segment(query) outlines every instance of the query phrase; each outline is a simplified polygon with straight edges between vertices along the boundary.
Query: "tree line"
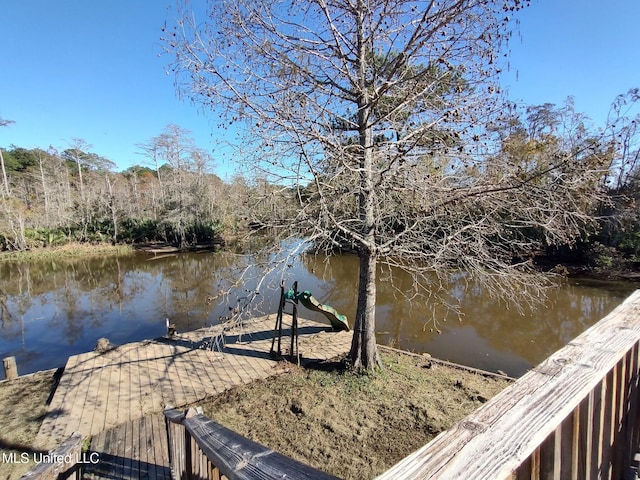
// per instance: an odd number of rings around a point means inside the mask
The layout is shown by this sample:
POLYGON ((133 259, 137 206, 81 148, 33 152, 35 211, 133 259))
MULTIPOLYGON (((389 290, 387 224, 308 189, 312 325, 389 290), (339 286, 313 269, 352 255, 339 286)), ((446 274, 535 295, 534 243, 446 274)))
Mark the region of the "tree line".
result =
POLYGON ((214 172, 214 161, 210 153, 196 145, 189 131, 175 125, 168 125, 162 133, 137 146, 145 159, 142 165, 135 165, 116 173, 114 163, 92 151, 92 146, 83 139, 73 138, 65 150, 12 146, 0 150, 3 175, 0 204, 0 250, 19 251, 65 244, 71 242, 100 242, 121 243, 166 242, 181 247, 217 242, 234 235, 259 219, 278 215, 274 195, 268 195, 274 187, 258 180, 250 181, 241 175, 234 176, 230 182, 223 182, 214 172))
MULTIPOLYGON (((3 178, 0 220, 0 245, 2 250, 17 251, 76 242, 138 243, 145 242, 166 242, 183 247, 220 241, 252 226, 277 227, 291 222, 297 215, 297 208, 319 199, 318 188, 311 181, 300 188, 283 187, 261 175, 250 179, 238 174, 226 183, 214 173, 215 162, 210 153, 196 146, 190 132, 176 125, 168 125, 162 133, 138 146, 146 161, 116 173, 113 162, 91 151, 92 146, 83 139, 74 138, 65 150, 13 147, 1 149, 3 178)), ((622 112, 637 99, 638 92, 634 90, 618 97, 612 106, 615 131, 589 129, 589 119, 574 111, 571 99, 560 107, 550 104, 513 108, 501 124, 491 126, 501 143, 501 155, 518 158, 516 168, 522 172, 543 172, 549 165, 550 155, 561 145, 577 147, 576 132, 584 144, 598 147, 591 154, 600 158, 601 172, 599 180, 605 187, 605 196, 592 203, 590 211, 590 226, 580 238, 553 242, 545 240, 543 230, 532 228, 525 234, 540 241, 536 256, 557 258, 593 270, 634 270, 640 261, 640 169, 638 143, 638 118, 625 118, 622 112)), ((383 223, 390 232, 405 228, 409 212, 388 210, 383 223)), ((476 164, 456 169, 456 178, 466 181, 481 174, 476 164)), ((431 162, 421 174, 426 177, 445 176, 448 166, 431 162)), ((350 249, 336 228, 331 234, 333 247, 350 249)), ((333 205, 334 214, 341 214, 349 206, 333 205)), ((335 191, 348 191, 348 187, 334 182, 335 191)), ((538 177, 537 182, 549 181, 552 173, 538 177)), ((585 200, 592 193, 586 184, 583 191, 585 200)), ((445 228, 440 224, 432 226, 434 230, 445 228)))

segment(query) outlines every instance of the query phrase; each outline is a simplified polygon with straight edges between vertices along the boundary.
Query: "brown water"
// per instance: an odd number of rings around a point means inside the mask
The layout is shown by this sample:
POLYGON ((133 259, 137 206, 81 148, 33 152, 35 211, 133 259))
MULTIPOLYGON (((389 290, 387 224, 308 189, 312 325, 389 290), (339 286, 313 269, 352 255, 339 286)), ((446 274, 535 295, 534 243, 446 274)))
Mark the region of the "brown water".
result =
MULTIPOLYGON (((117 344, 157 337, 165 333, 167 317, 181 332, 217 323, 245 305, 256 313, 272 313, 276 311, 281 279, 288 287, 297 279, 300 290, 310 290, 317 299, 353 319, 356 302, 357 258, 349 255, 334 257, 329 261, 319 257, 309 257, 290 263, 283 273, 275 271, 256 287, 257 264, 268 262, 269 258, 228 252, 155 256, 143 254, 0 263, 0 357, 16 356, 20 374, 64 365, 68 356, 93 349, 98 339, 105 336, 117 344)), ((492 371, 500 370, 517 377, 564 345, 609 312, 634 290, 635 284, 576 280, 565 282, 552 292, 545 307, 522 314, 507 309, 477 287, 454 282, 450 287, 451 294, 461 300, 463 317, 446 317, 426 301, 408 301, 397 293, 411 280, 394 271, 394 283, 381 279, 378 289, 377 328, 379 343, 417 352, 427 352, 436 357, 492 371), (434 314, 441 332, 433 329, 434 314)), ((322 315, 300 308, 301 316, 323 320, 322 315)))

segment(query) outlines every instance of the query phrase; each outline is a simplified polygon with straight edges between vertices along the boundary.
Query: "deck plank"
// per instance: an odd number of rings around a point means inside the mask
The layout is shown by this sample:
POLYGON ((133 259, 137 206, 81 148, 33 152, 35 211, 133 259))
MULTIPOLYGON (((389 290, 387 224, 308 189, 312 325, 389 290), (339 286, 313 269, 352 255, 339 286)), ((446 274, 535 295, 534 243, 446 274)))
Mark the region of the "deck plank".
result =
POLYGON ((98 420, 102 425, 102 429, 110 429, 118 424, 118 402, 119 386, 121 370, 116 366, 116 358, 109 352, 108 356, 105 360, 105 367, 107 371, 103 372, 102 381, 100 385, 101 390, 100 395, 104 398, 107 403, 104 419, 98 420))
POLYGON ((101 380, 104 361, 102 355, 96 353, 94 356, 91 373, 87 381, 87 390, 84 396, 84 403, 82 406, 82 411, 79 415, 79 424, 77 430, 82 432, 87 431, 92 433, 93 418, 97 409, 98 411, 103 403, 98 396, 99 386, 101 380))
POLYGON ((63 432, 60 432, 59 419, 64 418, 70 414, 65 409, 65 401, 71 398, 72 394, 68 392, 72 389, 71 383, 74 377, 71 373, 78 361, 79 356, 73 356, 68 359, 54 395, 48 408, 36 438, 35 447, 46 449, 52 448, 63 440, 63 432))
POLYGON ((87 466, 83 478, 90 480, 115 479, 170 479, 170 474, 167 437, 166 432, 159 427, 164 421, 162 414, 155 413, 136 420, 124 423, 112 429, 103 432, 93 437, 89 451, 89 456, 93 453, 97 454, 99 460, 97 464, 87 466))
POLYGON ((90 414, 86 415, 83 411, 83 416, 81 423, 80 432, 88 431, 92 436, 104 430, 104 420, 108 407, 108 388, 104 387, 108 385, 109 373, 109 369, 105 368, 107 363, 103 354, 96 356, 92 378, 89 388, 89 392, 85 403, 90 414))
POLYGON ((237 355, 230 355, 228 358, 227 367, 227 371, 232 374, 231 379, 231 383, 230 387, 241 385, 246 383, 250 383, 249 377, 248 373, 245 368, 245 363, 243 359, 237 355))
POLYGON ((129 420, 130 398, 130 365, 128 359, 128 345, 124 345, 118 350, 121 350, 120 357, 117 362, 118 368, 120 375, 119 381, 116 386, 117 390, 117 417, 119 422, 125 422, 129 420))
POLYGON ((139 451, 140 474, 140 478, 146 478, 155 479, 157 475, 155 461, 152 455, 150 455, 150 448, 154 440, 152 428, 149 432, 151 425, 151 416, 145 416, 140 419, 139 451), (145 469, 147 477, 144 475, 145 469))
POLYGON ((221 370, 214 372, 220 374, 224 385, 226 385, 230 388, 236 385, 242 384, 242 377, 239 366, 237 364, 237 358, 232 355, 225 355, 225 356, 221 364, 221 370), (224 374, 224 377, 221 376, 224 374))
POLYGON ((199 349, 197 357, 197 366, 199 378, 205 394, 205 398, 216 394, 216 387, 214 383, 214 377, 211 371, 220 366, 215 359, 212 365, 211 358, 217 358, 214 353, 203 349, 199 349))
POLYGON ((141 385, 141 380, 145 373, 140 362, 140 350, 145 349, 142 343, 138 342, 130 350, 130 363, 131 361, 130 384, 131 408, 130 413, 130 420, 136 420, 142 417, 144 414, 142 407, 143 393, 141 385))
POLYGON ((150 347, 151 349, 153 359, 155 378, 155 390, 160 398, 163 406, 167 404, 172 395, 169 381, 167 352, 157 342, 153 342, 150 347))
POLYGON ((217 391, 214 381, 213 371, 219 367, 220 356, 215 353, 205 349, 201 349, 198 353, 199 367, 201 373, 200 377, 207 397, 215 395, 217 391))
POLYGON ((169 468, 170 463, 168 439, 164 415, 160 414, 153 416, 153 428, 154 438, 158 438, 161 440, 154 443, 155 463, 157 467, 159 479, 171 479, 171 472, 169 468))
POLYGON ((103 477, 110 472, 107 471, 109 462, 104 453, 109 450, 110 443, 111 431, 107 430, 100 433, 92 437, 91 444, 88 452, 90 456, 97 455, 98 459, 98 463, 90 465, 86 467, 83 477, 86 480, 96 480, 103 477))
POLYGON ((138 362, 137 364, 139 372, 139 399, 141 416, 144 416, 145 412, 150 412, 154 411, 153 405, 151 402, 151 394, 150 363, 147 358, 148 346, 146 342, 142 342, 138 350, 138 362))
POLYGON ((166 379, 169 383, 173 400, 172 404, 178 404, 183 405, 187 404, 187 395, 181 381, 180 374, 176 364, 175 356, 177 352, 175 346, 172 346, 172 356, 168 359, 167 366, 167 372, 168 374, 166 379))
POLYGON ((203 390, 201 385, 195 377, 195 371, 193 364, 195 358, 198 353, 188 347, 179 346, 174 357, 175 361, 175 366, 178 373, 177 377, 181 384, 185 395, 184 404, 189 404, 194 402, 203 396, 203 390))
POLYGON ((127 455, 131 458, 130 469, 132 473, 132 478, 139 478, 141 469, 148 469, 144 466, 143 466, 141 461, 140 440, 141 431, 140 426, 142 418, 134 420, 131 424, 130 435, 127 444, 130 449, 127 455))
POLYGON ((117 449, 115 450, 117 459, 117 467, 120 474, 120 478, 126 478, 127 466, 130 462, 127 458, 127 447, 129 440, 129 436, 130 422, 126 422, 116 428, 119 433, 118 440, 117 449))

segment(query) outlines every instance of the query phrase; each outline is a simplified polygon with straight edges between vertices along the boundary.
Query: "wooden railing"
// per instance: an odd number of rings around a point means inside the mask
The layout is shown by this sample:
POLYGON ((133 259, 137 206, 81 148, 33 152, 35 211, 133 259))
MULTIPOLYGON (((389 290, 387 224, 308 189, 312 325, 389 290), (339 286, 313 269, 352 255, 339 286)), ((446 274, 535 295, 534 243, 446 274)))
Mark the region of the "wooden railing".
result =
POLYGON ((624 478, 639 444, 639 404, 638 383, 640 328, 640 289, 636 291, 614 311, 470 415, 400 462, 380 476, 377 480, 420 479, 584 479, 615 479, 624 478))
POLYGON ((82 466, 86 461, 82 455, 82 448, 84 441, 84 437, 78 433, 74 433, 57 448, 49 452, 41 454, 32 454, 37 463, 35 467, 21 477, 20 480, 29 480, 33 479, 44 480, 56 480, 78 479, 82 478, 82 466))
POLYGON ((296 461, 248 439, 218 424, 192 408, 184 414, 174 409, 170 408, 164 411, 167 422, 171 468, 175 479, 200 479, 231 480, 280 479, 337 480, 337 478, 296 461))

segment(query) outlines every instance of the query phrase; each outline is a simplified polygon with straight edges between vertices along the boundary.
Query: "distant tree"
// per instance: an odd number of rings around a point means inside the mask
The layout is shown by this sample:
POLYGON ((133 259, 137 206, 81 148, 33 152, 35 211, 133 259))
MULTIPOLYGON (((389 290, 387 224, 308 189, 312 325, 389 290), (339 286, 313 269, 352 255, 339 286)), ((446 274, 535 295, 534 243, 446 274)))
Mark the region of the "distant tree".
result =
POLYGON ((150 177, 155 176, 155 171, 147 166, 142 166, 137 164, 129 167, 122 172, 125 177, 131 176, 144 177, 150 177))
POLYGON ((215 205, 213 199, 219 179, 211 174, 214 159, 210 153, 196 144, 190 131, 174 124, 168 124, 158 136, 138 145, 141 154, 149 158, 154 167, 160 193, 155 201, 154 211, 156 218, 160 218, 170 231, 174 241, 183 245, 194 242, 195 231, 201 227, 205 230, 215 223, 214 213, 215 205))
POLYGON ((461 0, 425 1, 390 0, 224 1, 209 1, 206 12, 186 10, 186 0, 178 24, 165 34, 166 49, 176 56, 172 66, 180 94, 221 114, 225 124, 243 121, 248 134, 243 143, 254 147, 255 157, 242 157, 282 185, 296 186, 297 214, 278 225, 290 231, 303 232, 318 246, 354 246, 359 256, 358 300, 350 358, 356 369, 373 369, 379 362, 375 337, 376 278, 379 264, 401 268, 413 274, 415 292, 401 291, 411 299, 416 291, 446 302, 442 281, 455 267, 477 276, 490 291, 502 298, 522 299, 514 294, 520 291, 531 300, 539 295, 541 278, 533 279, 528 256, 539 244, 518 233, 533 227, 543 229, 547 238, 572 238, 587 219, 584 189, 602 175, 594 146, 585 141, 571 149, 553 148, 543 168, 522 169, 522 159, 501 153, 502 141, 486 127, 505 111, 495 83, 512 24, 508 15, 530 3, 522 0, 461 0))
POLYGON ((90 176, 95 173, 105 174, 114 168, 115 164, 110 160, 90 151, 94 147, 83 139, 77 138, 72 138, 69 148, 63 151, 61 156, 67 163, 77 174, 77 188, 79 196, 77 207, 77 217, 75 219, 81 228, 80 240, 86 240, 89 226, 91 225, 94 219, 92 206, 102 201, 102 198, 95 198, 96 192, 100 189, 87 189, 85 176, 90 176))
POLYGON ((69 148, 64 151, 62 155, 66 160, 72 164, 74 164, 77 172, 78 184, 78 190, 82 201, 84 202, 85 193, 83 177, 83 170, 84 162, 89 156, 88 150, 92 148, 92 146, 84 140, 79 138, 73 138, 69 148))
POLYGON ((193 132, 174 124, 168 124, 163 131, 155 140, 159 146, 161 158, 176 171, 186 171, 190 169, 192 152, 195 147, 195 142, 191 135, 193 132))
POLYGON ((611 153, 606 186, 607 184, 608 201, 603 203, 598 212, 601 219, 602 230, 587 244, 589 261, 596 269, 614 267, 620 271, 633 270, 640 257, 640 184, 640 114, 637 107, 640 101, 640 89, 632 88, 628 92, 618 95, 612 104, 607 123, 605 134, 609 140, 608 144, 611 153))
POLYGON ((637 183, 640 177, 640 114, 630 114, 640 101, 640 88, 632 88, 627 92, 616 97, 611 107, 607 123, 607 134, 615 147, 610 166, 608 184, 613 190, 620 191, 635 181, 637 183))
POLYGON ((23 172, 36 165, 37 164, 37 160, 35 151, 21 147, 11 146, 11 148, 7 153, 7 158, 5 158, 5 164, 6 170, 16 172, 23 172))
MULTIPOLYGON (((0 166, 2 171, 3 181, 3 196, 9 196, 10 194, 9 185, 6 171, 4 157, 3 159, 2 149, 0 149, 0 166)), ((0 117, 0 127, 4 127, 16 122, 9 120, 5 120, 0 117)))

